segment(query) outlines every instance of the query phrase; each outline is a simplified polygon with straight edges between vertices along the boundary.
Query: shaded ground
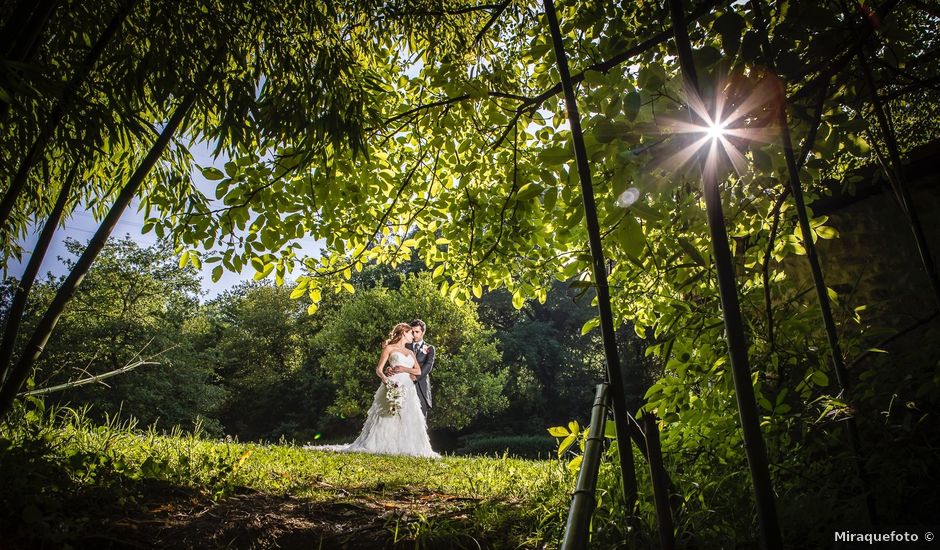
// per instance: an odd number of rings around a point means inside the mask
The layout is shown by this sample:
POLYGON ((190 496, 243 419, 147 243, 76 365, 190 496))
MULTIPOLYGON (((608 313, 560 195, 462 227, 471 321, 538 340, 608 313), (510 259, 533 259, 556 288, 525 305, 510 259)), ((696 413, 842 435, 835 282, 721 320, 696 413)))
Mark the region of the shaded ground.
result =
MULTIPOLYGON (((236 494, 215 500, 197 490, 146 480, 137 485, 122 505, 114 499, 114 494, 85 494, 68 503, 69 514, 59 517, 59 525, 70 524, 66 532, 39 540, 23 532, 4 538, 0 548, 93 548, 97 549, 172 548, 282 548, 286 549, 427 548, 497 548, 505 546, 505 533, 474 533, 473 513, 484 503, 480 500, 424 491, 401 489, 386 493, 381 486, 352 495, 341 489, 333 488, 341 496, 335 500, 319 501, 267 494, 248 489, 239 489, 236 494)), ((512 514, 513 503, 501 503, 502 512, 512 514)))

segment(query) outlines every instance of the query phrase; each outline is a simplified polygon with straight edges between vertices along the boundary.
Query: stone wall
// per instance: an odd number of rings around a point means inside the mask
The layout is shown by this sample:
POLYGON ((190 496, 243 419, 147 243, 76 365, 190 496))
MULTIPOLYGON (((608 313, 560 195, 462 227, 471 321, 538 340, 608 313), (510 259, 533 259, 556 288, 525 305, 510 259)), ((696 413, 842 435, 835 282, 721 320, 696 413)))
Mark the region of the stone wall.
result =
MULTIPOLYGON (((887 184, 880 167, 868 167, 853 174, 861 177, 852 193, 839 192, 811 204, 815 216, 829 215, 829 225, 839 230, 840 237, 830 240, 817 239, 817 248, 827 285, 837 291, 844 305, 854 307, 865 304, 868 308, 862 312, 863 323, 873 334, 901 330, 934 314, 940 306, 930 286, 919 256, 908 220, 887 184)), ((940 259, 940 142, 916 150, 909 156, 911 160, 905 168, 914 205, 919 216, 935 263, 940 259)), ((801 288, 811 287, 812 281, 806 257, 791 257, 785 264, 786 275, 796 280, 801 288)), ((864 328, 846 326, 844 330, 860 330, 864 328)))

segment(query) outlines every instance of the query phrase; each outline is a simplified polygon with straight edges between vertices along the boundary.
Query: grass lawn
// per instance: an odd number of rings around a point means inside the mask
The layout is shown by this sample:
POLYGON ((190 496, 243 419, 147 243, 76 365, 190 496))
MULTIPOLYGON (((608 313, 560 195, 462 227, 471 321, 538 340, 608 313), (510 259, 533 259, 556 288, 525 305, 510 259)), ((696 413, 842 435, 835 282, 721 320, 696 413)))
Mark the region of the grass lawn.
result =
POLYGON ((61 409, 58 413, 29 413, 18 422, 0 427, 0 468, 6 481, 0 493, 3 516, 0 535, 14 547, 135 548, 167 547, 306 548, 537 548, 558 546, 574 478, 560 462, 480 457, 448 457, 429 459, 317 451, 291 445, 265 445, 209 440, 197 434, 162 434, 134 429, 132 424, 93 425, 80 414, 61 409))

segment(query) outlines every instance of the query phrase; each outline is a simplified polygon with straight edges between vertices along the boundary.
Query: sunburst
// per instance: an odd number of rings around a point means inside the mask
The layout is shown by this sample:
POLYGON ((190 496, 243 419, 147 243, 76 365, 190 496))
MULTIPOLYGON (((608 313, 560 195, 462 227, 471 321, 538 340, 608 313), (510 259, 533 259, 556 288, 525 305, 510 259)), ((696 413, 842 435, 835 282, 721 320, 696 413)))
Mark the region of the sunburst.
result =
POLYGON ((725 80, 716 88, 710 109, 698 93, 686 86, 686 99, 688 107, 685 120, 674 118, 665 118, 659 123, 660 134, 684 137, 673 145, 674 151, 655 164, 669 171, 679 171, 693 159, 704 155, 703 169, 716 178, 729 164, 737 174, 747 173, 750 162, 745 155, 751 143, 764 144, 774 142, 780 133, 774 122, 774 109, 779 108, 779 83, 768 76, 750 87, 749 79, 725 80))

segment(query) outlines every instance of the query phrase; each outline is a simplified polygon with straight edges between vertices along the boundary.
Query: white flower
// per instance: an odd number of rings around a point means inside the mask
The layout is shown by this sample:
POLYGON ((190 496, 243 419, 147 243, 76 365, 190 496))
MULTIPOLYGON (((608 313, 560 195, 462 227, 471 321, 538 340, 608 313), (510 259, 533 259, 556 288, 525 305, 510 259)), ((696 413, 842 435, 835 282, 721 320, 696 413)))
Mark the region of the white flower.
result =
POLYGON ((386 392, 386 399, 388 403, 388 412, 391 417, 398 414, 402 407, 404 399, 404 391, 401 384, 389 378, 385 380, 386 392))

